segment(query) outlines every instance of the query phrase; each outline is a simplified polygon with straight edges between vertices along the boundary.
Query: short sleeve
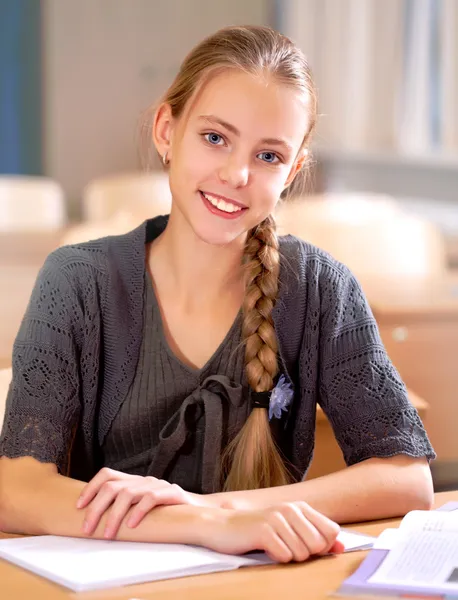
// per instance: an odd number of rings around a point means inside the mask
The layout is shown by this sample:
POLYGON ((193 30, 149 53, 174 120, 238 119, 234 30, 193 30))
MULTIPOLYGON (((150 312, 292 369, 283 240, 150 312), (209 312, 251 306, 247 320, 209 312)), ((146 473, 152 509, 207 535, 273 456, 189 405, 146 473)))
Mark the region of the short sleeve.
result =
POLYGON ((389 457, 399 454, 434 459, 435 455, 417 411, 409 401, 406 388, 388 356, 381 339, 376 321, 359 283, 349 270, 342 265, 335 265, 321 282, 321 309, 320 365, 319 402, 331 424, 348 466, 372 457, 389 457))
POLYGON ((61 270, 59 261, 51 254, 38 276, 24 317, 15 341, 13 351, 13 374, 6 402, 6 409, 0 441, 0 456, 12 457, 31 456, 42 462, 55 463, 61 473, 66 473, 73 434, 78 421, 80 411, 77 345, 77 325, 81 309, 71 285, 61 270))

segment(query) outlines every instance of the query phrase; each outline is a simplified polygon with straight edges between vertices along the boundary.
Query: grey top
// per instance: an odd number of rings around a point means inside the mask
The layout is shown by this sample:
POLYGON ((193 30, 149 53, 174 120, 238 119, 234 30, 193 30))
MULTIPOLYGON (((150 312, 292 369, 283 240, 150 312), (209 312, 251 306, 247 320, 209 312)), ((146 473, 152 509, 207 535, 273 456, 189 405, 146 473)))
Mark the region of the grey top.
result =
MULTIPOLYGON (((60 248, 49 256, 40 272, 13 348, 13 377, 7 399, 5 416, 0 442, 0 455, 15 457, 29 455, 41 461, 55 463, 61 472, 86 481, 103 466, 103 444, 114 420, 125 400, 137 372, 144 325, 145 244, 155 239, 165 228, 168 217, 159 217, 146 222, 130 233, 60 248)), ((353 464, 371 457, 387 457, 399 454, 435 458, 434 453, 417 412, 408 399, 405 387, 384 348, 372 312, 357 280, 346 267, 321 250, 291 235, 280 238, 280 290, 273 317, 279 343, 280 370, 293 387, 295 397, 280 421, 274 419, 278 443, 299 481, 308 468, 313 454, 316 407, 318 401, 331 423, 347 464, 353 464)), ((215 461, 203 448, 202 463, 215 461)), ((222 406, 227 404, 226 392, 220 392, 222 406)))
POLYGON ((113 469, 142 476, 151 475, 182 486, 191 492, 206 493, 218 489, 220 476, 218 459, 220 451, 240 430, 248 417, 250 408, 249 397, 244 368, 244 348, 241 344, 241 312, 236 318, 225 338, 212 356, 200 370, 185 364, 173 353, 165 337, 161 314, 150 276, 145 270, 145 293, 144 330, 137 370, 131 387, 106 437, 102 448, 104 464, 113 469), (203 463, 204 454, 211 459, 203 463))

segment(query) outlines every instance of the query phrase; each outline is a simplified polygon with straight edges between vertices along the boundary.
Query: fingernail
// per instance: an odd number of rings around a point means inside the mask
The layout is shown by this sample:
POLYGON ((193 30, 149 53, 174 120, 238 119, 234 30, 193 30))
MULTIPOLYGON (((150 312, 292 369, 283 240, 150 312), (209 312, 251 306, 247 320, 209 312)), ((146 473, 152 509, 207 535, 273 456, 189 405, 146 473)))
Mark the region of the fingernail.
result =
POLYGON ((112 530, 108 528, 104 530, 103 537, 106 538, 110 538, 112 534, 112 530))
POLYGON ((77 508, 81 508, 83 502, 83 498, 81 496, 77 501, 76 506, 77 508))
POLYGON ((90 526, 89 522, 85 521, 83 523, 83 532, 87 534, 90 532, 90 526))
POLYGON ((126 523, 126 525, 130 528, 134 526, 134 521, 131 517, 126 523))

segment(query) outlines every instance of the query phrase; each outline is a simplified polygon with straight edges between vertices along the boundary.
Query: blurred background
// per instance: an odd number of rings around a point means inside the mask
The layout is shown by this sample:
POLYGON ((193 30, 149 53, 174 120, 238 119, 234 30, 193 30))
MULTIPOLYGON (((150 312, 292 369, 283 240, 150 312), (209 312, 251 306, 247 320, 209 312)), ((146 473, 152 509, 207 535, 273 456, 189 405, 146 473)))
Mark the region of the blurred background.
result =
MULTIPOLYGON (((140 171, 137 147, 138 122, 143 111, 160 97, 176 73, 182 58, 202 38, 225 24, 268 24, 290 36, 308 56, 318 86, 320 118, 313 148, 314 159, 306 192, 279 207, 277 217, 280 233, 293 233, 327 250, 354 270, 368 296, 388 352, 408 387, 411 400, 419 410, 439 457, 432 466, 436 489, 458 488, 458 0, 146 0, 2 0, 0 7, 0 330, 0 384, 9 382, 12 345, 38 271, 48 253, 60 245, 127 231, 148 217, 168 212, 171 200, 166 177, 157 162, 147 174, 140 171)), ((317 414, 317 447, 310 478, 339 468, 343 465, 325 416, 317 414)), ((5 394, 0 389, 0 417, 5 394)))

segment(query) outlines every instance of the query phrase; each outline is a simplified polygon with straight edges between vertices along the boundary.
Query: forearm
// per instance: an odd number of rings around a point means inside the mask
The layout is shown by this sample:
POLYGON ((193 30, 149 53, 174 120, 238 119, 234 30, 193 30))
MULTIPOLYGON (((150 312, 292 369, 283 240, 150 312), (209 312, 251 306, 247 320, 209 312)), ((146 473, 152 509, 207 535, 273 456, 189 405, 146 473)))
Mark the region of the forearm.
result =
MULTIPOLYGON (((3 490, 0 520, 0 529, 10 533, 19 533, 35 535, 58 535, 76 537, 89 537, 83 533, 84 510, 76 509, 76 503, 85 483, 59 475, 51 470, 39 471, 35 474, 28 475, 27 479, 19 477, 7 487, 8 493, 3 490)), ((218 508, 206 508, 187 505, 160 506, 150 512, 136 528, 129 528, 122 523, 116 539, 128 541, 174 543, 205 545, 205 540, 209 538, 218 519, 223 511, 218 508)), ((107 516, 106 513, 102 518, 96 530, 90 537, 102 539, 107 516)), ((123 521, 127 522, 128 516, 123 521)))
POLYGON ((433 495, 430 472, 426 460, 409 458, 405 456, 397 456, 390 459, 370 459, 337 472, 312 480, 274 488, 236 492, 230 492, 215 495, 215 500, 221 507, 236 508, 260 508, 283 502, 304 500, 314 508, 338 523, 346 523, 401 516, 414 509, 430 509, 433 495))

